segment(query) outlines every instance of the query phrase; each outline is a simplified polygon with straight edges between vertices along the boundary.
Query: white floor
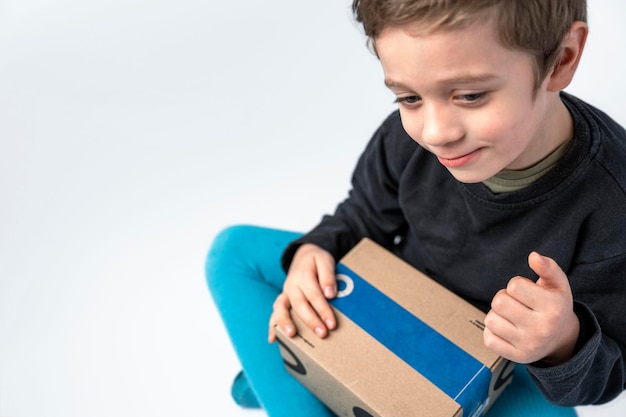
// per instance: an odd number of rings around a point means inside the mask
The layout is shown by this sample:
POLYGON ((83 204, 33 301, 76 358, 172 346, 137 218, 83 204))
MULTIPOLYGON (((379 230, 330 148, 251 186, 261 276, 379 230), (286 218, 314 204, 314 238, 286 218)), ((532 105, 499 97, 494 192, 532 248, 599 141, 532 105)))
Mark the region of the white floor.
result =
MULTIPOLYGON (((235 223, 250 223, 305 231, 345 196, 354 162, 373 130, 393 107, 391 95, 383 87, 381 70, 350 17, 348 0, 291 1, 107 0, 78 1, 6 0, 0 2, 0 285, 0 417, 261 416, 263 412, 239 410, 229 399, 229 383, 239 368, 204 283, 203 262, 210 241, 220 228, 235 223)), ((595 0, 591 6, 592 33, 578 79, 569 90, 597 104, 626 125, 624 62, 626 31, 620 20, 626 10, 624 2, 595 0)), ((624 416, 626 397, 606 406, 581 408, 581 416, 624 416)))

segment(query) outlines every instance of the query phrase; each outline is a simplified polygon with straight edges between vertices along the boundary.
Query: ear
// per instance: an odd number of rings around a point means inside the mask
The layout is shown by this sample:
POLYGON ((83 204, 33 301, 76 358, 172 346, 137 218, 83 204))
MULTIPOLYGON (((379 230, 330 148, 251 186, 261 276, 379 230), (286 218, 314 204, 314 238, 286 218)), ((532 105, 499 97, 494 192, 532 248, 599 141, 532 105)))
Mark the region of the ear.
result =
POLYGON ((588 31, 588 27, 586 23, 578 21, 573 23, 568 33, 565 37, 561 45, 561 51, 557 62, 552 70, 548 75, 548 91, 560 91, 569 85, 577 69, 586 42, 588 31))

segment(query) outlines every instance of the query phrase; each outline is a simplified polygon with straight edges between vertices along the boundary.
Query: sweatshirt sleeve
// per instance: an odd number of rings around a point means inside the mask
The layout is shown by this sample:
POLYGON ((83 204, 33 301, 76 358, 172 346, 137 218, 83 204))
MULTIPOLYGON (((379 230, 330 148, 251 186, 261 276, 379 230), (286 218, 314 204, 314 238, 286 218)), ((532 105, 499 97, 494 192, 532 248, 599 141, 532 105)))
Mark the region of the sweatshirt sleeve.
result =
POLYGON ((337 206, 334 214, 324 216, 319 224, 303 236, 290 244, 283 253, 282 260, 283 269, 287 271, 294 254, 299 246, 305 243, 313 243, 330 252, 337 261, 364 237, 368 237, 387 247, 391 246, 394 238, 407 225, 398 202, 398 186, 400 177, 407 162, 419 147, 406 133, 402 127, 398 111, 390 115, 376 131, 361 155, 353 172, 348 197, 337 206))

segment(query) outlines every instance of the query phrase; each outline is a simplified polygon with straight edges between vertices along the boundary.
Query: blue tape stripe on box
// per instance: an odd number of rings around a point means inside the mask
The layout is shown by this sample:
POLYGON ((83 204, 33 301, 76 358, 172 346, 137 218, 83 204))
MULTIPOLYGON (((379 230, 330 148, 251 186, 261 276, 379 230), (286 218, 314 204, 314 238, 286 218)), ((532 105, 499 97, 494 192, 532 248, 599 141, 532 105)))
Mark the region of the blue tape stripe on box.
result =
POLYGON ((453 399, 462 407, 465 415, 469 415, 486 399, 491 379, 491 371, 480 362, 360 277, 346 266, 339 262, 337 269, 339 288, 346 294, 332 300, 331 304, 373 337, 453 399), (348 289, 342 281, 348 282, 348 289), (350 278, 345 279, 341 274, 350 278))

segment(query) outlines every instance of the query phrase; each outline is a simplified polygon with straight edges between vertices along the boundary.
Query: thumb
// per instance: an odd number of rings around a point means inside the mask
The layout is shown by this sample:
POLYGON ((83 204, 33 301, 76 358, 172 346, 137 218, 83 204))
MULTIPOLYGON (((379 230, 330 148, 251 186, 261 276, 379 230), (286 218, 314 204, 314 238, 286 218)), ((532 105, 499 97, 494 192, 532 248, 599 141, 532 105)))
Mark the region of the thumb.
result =
POLYGON ((539 277, 536 284, 546 289, 565 291, 571 291, 568 279, 566 275, 555 261, 549 257, 543 256, 536 252, 532 252, 528 258, 528 263, 530 267, 539 277))

